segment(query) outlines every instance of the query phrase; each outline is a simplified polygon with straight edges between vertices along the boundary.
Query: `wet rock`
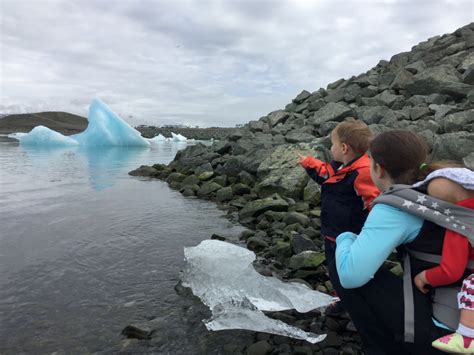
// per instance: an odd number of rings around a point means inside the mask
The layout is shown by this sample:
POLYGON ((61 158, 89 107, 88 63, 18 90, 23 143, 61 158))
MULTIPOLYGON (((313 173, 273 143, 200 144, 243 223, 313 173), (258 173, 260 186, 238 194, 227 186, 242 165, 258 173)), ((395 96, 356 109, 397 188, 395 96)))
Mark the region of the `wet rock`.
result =
POLYGON ((218 190, 217 189, 216 196, 216 201, 220 202, 233 200, 232 199, 233 197, 233 192, 231 187, 225 187, 218 190))
POLYGON ((130 171, 128 174, 132 176, 142 176, 146 177, 153 176, 158 172, 158 170, 150 166, 142 165, 137 169, 130 171))
POLYGON ((277 194, 270 196, 270 197, 249 202, 244 207, 240 212, 239 215, 240 218, 255 217, 269 210, 276 211, 288 211, 288 203, 277 194))
POLYGON ((169 175, 166 181, 169 183, 173 182, 177 182, 181 183, 184 179, 186 176, 186 175, 176 172, 174 172, 169 175))
POLYGON ((136 326, 131 325, 127 325, 121 332, 122 336, 123 336, 127 338, 131 338, 147 340, 151 339, 152 334, 152 330, 148 329, 142 329, 136 326))
POLYGON ((197 196, 200 197, 204 197, 209 195, 221 189, 223 187, 218 184, 213 182, 205 182, 197 192, 197 196))
POLYGON ((298 233, 291 235, 291 247, 294 253, 295 254, 299 254, 305 251, 309 250, 314 251, 318 250, 318 249, 312 240, 298 233))
POLYGON ((313 251, 305 251, 297 255, 292 256, 290 260, 289 266, 292 270, 296 270, 306 268, 316 268, 324 262, 325 258, 324 253, 313 251))
POLYGON ((288 225, 296 223, 300 225, 307 226, 311 223, 309 217, 301 213, 297 212, 290 212, 283 218, 283 222, 288 225))
POLYGON ((321 343, 321 347, 326 348, 330 347, 334 347, 339 348, 342 344, 342 340, 340 336, 335 332, 334 331, 330 331, 327 333, 327 337, 321 343))
POLYGON ((259 251, 268 248, 268 243, 264 240, 258 237, 256 237, 255 236, 247 239, 247 248, 250 250, 255 251, 259 251))

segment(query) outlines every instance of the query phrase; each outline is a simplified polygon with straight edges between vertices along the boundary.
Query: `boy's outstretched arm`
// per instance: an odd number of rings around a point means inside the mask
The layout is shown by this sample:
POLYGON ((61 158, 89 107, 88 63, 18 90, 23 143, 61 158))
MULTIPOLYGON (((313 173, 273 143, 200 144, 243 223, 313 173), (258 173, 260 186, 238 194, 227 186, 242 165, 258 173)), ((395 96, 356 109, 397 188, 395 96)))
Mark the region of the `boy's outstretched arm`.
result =
POLYGON ((322 184, 325 180, 334 175, 334 171, 333 168, 329 162, 324 162, 320 160, 310 156, 305 157, 299 154, 299 162, 301 166, 305 169, 310 177, 318 183, 322 184))

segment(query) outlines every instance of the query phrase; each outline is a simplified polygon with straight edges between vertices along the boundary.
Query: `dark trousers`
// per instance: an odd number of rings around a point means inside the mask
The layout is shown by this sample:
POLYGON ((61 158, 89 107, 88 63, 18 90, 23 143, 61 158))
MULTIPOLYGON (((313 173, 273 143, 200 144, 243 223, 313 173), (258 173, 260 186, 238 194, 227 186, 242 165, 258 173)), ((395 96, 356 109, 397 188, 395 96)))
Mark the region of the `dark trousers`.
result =
POLYGON ((327 267, 329 268, 330 263, 335 259, 336 244, 337 243, 326 238, 324 238, 324 247, 326 263, 327 267))
POLYGON ((450 331, 436 327, 431 319, 432 309, 430 299, 414 287, 415 327, 415 343, 404 343, 404 313, 403 280, 385 269, 379 269, 372 280, 361 287, 353 289, 346 289, 341 286, 334 260, 329 266, 329 272, 332 284, 344 306, 348 311, 360 335, 364 345, 364 349, 367 355, 378 354, 414 354, 418 355, 429 354, 444 354, 431 346, 431 342, 441 336, 451 333, 450 331))

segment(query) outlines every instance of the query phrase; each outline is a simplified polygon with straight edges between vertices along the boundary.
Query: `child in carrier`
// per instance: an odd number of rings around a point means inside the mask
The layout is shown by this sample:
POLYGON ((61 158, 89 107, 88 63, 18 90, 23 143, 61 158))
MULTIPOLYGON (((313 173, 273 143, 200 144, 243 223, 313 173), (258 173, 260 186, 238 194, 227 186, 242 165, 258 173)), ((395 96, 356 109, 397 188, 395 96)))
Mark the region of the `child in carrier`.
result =
MULTIPOLYGON (((424 293, 428 292, 427 286, 437 287, 451 284, 459 280, 465 272, 469 261, 474 259, 474 250, 466 236, 446 228, 441 259, 441 263, 437 266, 423 271, 415 276, 414 283, 419 290, 424 293)), ((428 195, 443 200, 474 210, 474 172, 468 169, 459 167, 443 167, 435 164, 426 168, 433 171, 422 181, 414 185, 416 187, 427 186, 428 195)), ((432 346, 443 351, 453 353, 474 353, 474 273, 463 280, 462 288, 458 295, 458 305, 461 310, 460 321, 456 332, 433 341, 432 346)))

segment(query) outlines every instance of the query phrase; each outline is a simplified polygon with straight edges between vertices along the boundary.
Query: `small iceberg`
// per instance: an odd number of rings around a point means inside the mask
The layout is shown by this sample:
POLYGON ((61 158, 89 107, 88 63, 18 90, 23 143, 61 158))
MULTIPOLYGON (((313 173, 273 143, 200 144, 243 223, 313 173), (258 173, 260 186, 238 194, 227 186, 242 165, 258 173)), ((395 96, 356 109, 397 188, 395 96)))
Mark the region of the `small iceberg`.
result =
POLYGON ((26 145, 49 146, 73 146, 77 145, 86 146, 138 146, 145 147, 150 145, 149 141, 141 136, 140 132, 135 129, 111 110, 105 103, 98 99, 94 99, 91 104, 89 111, 88 126, 84 132, 75 135, 65 136, 60 133, 43 126, 37 126, 28 133, 14 133, 7 136, 19 140, 21 144, 26 145))
POLYGON ((155 143, 166 142, 167 140, 168 139, 161 134, 158 134, 158 135, 154 137, 149 139, 149 140, 151 143, 155 143))
POLYGON ((180 134, 176 134, 172 132, 171 131, 172 139, 173 141, 178 142, 186 142, 187 140, 187 138, 180 134))
POLYGON ((277 311, 293 309, 303 313, 329 305, 333 300, 332 296, 313 290, 305 285, 297 282, 284 282, 276 278, 263 276, 254 269, 252 263, 256 258, 254 253, 244 248, 228 243, 215 240, 205 240, 195 247, 184 248, 185 259, 186 263, 182 275, 182 285, 191 289, 212 312, 212 319, 204 321, 208 330, 244 329, 281 335, 316 343, 323 340, 326 336, 307 332, 278 320, 267 317, 262 311, 277 311))

